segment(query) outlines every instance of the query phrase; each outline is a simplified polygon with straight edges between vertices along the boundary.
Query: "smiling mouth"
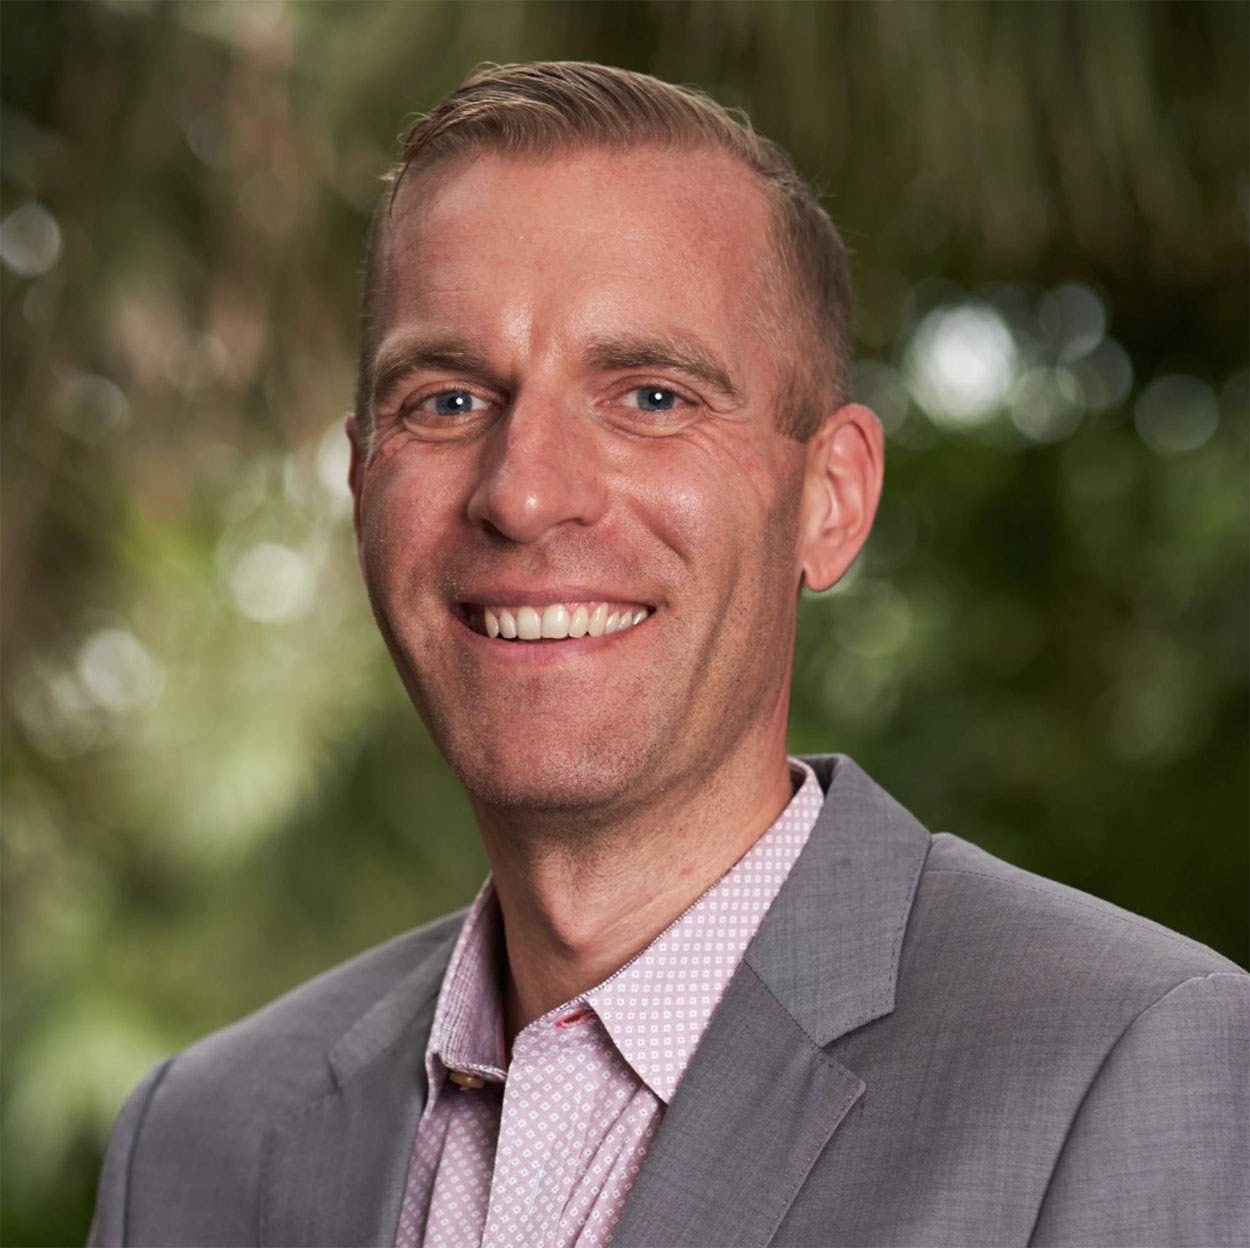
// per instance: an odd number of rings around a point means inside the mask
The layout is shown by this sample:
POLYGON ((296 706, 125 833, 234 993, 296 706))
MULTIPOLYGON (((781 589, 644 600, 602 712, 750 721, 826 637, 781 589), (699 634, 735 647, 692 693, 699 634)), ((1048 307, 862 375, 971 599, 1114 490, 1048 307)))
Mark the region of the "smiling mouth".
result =
POLYGON ((461 617, 473 631, 493 639, 525 642, 554 641, 604 636, 623 631, 644 622, 652 613, 650 608, 637 604, 624 604, 598 601, 516 606, 461 604, 458 609, 461 617))

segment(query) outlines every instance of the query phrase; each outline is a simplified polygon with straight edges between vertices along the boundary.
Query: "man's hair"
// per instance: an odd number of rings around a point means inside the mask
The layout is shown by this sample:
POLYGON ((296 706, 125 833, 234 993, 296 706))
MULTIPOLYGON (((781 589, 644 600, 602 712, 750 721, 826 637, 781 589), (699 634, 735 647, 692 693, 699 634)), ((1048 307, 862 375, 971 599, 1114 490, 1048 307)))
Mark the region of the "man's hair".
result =
POLYGON ((779 394, 778 428, 801 441, 813 435, 824 412, 848 400, 852 350, 852 309, 845 250, 836 228, 781 146, 755 133, 745 115, 731 112, 698 91, 665 83, 648 75, 586 62, 542 62, 488 67, 477 72, 414 123, 403 138, 400 156, 386 176, 389 187, 375 208, 368 238, 362 286, 360 351, 356 411, 367 437, 371 430, 371 375, 379 338, 378 299, 379 269, 391 208, 404 178, 443 159, 480 151, 539 157, 591 148, 619 149, 648 146, 725 152, 745 165, 755 176, 773 209, 774 249, 763 261, 766 274, 779 291, 785 323, 774 327, 775 349, 793 356, 779 394))

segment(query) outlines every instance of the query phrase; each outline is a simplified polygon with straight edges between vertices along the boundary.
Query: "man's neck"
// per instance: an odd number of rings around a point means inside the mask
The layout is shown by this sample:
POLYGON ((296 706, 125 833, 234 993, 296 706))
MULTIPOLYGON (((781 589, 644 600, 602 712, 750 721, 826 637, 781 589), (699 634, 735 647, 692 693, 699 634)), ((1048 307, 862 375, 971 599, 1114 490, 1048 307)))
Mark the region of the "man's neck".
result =
POLYGON ((719 879, 777 819, 793 794, 784 748, 756 769, 725 768, 690 792, 596 830, 587 836, 538 837, 497 818, 479 816, 504 922, 507 951, 506 1015, 508 1042, 531 1021, 602 982, 639 953, 719 879))

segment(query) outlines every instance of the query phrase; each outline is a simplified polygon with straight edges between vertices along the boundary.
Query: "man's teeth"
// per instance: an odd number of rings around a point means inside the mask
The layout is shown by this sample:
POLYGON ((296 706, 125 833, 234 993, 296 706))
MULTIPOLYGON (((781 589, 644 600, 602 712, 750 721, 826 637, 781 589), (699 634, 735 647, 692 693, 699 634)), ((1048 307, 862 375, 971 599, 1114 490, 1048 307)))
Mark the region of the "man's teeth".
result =
POLYGON ((524 641, 578 638, 585 636, 598 637, 621 631, 640 623, 648 617, 650 611, 643 607, 613 607, 605 602, 572 604, 554 603, 544 608, 529 606, 514 607, 485 607, 483 613, 483 630, 488 637, 524 641))
POLYGON ((542 635, 542 618, 534 608, 526 606, 520 608, 517 613, 517 631, 519 640, 538 640, 542 635))

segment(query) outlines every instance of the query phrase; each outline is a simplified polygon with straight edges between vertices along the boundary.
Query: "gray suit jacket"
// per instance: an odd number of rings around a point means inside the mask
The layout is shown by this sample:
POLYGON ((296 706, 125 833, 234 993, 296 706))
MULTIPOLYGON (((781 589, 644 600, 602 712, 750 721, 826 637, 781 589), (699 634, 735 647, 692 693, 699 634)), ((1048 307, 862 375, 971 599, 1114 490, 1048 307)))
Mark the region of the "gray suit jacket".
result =
MULTIPOLYGON (((752 943, 677 1091, 613 1240, 614 1248, 761 1245, 956 1245, 1239 1245, 1250 1237, 1247 1188, 1250 977, 1210 950, 1086 895, 1018 870, 949 835, 932 836, 845 757, 811 759, 829 796, 811 840, 752 943)), ((423 1057, 440 983, 463 916, 457 914, 358 957, 158 1066, 129 1098, 109 1146, 90 1243, 100 1245, 392 1245, 425 1085, 423 1057)))

